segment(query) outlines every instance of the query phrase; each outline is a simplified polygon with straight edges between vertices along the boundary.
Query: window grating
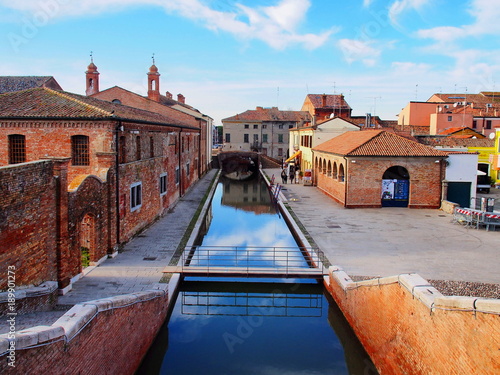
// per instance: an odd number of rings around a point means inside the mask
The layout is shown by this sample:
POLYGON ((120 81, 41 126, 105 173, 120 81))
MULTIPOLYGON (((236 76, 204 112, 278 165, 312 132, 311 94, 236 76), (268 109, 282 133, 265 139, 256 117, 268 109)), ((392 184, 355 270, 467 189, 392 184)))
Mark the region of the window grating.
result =
POLYGON ((14 134, 16 135, 9 135, 9 164, 13 164, 22 163, 26 161, 26 156, 25 137, 24 135, 20 135, 14 134))
POLYGON ((90 165, 89 154, 89 137, 82 135, 72 136, 72 164, 78 166, 85 166, 90 165))

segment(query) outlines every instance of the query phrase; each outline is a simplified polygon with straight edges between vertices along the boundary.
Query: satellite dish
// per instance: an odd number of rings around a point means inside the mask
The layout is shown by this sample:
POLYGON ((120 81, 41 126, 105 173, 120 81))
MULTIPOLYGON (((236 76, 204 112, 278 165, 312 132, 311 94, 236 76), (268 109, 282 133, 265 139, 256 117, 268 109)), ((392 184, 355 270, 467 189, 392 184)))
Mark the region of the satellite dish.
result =
POLYGON ((495 133, 490 133, 489 135, 489 139, 495 139, 495 133))

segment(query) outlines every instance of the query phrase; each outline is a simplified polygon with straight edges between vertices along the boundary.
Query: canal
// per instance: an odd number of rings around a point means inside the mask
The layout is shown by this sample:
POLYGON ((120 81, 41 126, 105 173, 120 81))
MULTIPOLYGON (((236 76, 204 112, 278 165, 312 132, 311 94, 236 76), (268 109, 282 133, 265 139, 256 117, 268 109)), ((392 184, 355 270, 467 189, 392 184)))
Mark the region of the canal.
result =
MULTIPOLYGON (((305 279, 239 278, 217 278, 189 277, 182 282, 174 307, 146 356, 137 374, 218 374, 274 374, 377 374, 372 362, 335 303, 317 281, 305 279)), ((290 249, 300 255, 300 249, 282 217, 272 202, 265 182, 259 178, 251 181, 235 181, 223 179, 218 183, 206 221, 209 225, 199 239, 200 248, 235 249, 244 252, 249 248, 257 251, 251 254, 266 260, 275 249, 290 249)), ((301 266, 307 267, 307 262, 302 259, 301 266)))

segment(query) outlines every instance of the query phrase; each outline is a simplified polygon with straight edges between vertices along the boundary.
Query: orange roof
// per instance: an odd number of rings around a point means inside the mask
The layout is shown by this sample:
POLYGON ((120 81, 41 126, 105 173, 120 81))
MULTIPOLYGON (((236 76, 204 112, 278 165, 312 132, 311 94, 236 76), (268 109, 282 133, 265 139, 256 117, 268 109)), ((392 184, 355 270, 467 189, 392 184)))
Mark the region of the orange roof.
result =
POLYGON ((357 132, 347 132, 317 146, 312 150, 347 156, 382 156, 405 157, 441 157, 446 156, 446 153, 405 138, 395 134, 382 130, 368 130, 357 132))

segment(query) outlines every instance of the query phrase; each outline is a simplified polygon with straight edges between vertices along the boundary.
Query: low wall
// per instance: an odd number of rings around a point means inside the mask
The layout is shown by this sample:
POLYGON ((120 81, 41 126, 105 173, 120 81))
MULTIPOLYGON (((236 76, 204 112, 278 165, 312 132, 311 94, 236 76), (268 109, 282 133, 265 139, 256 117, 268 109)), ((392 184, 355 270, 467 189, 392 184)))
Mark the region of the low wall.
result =
POLYGON ((325 277, 325 285, 340 308, 381 374, 496 374, 500 373, 499 336, 500 338, 500 300, 470 297, 444 296, 419 275, 409 274, 357 282, 353 282, 347 274, 338 267, 330 267, 329 277, 325 277))
POLYGON ((15 337, 8 334, 0 335, 0 373, 61 374, 132 374, 136 371, 167 315, 169 308, 169 296, 174 294, 180 278, 173 276, 169 284, 158 284, 158 289, 81 303, 76 305, 50 326, 38 326, 16 332, 15 337))
POLYGON ((42 311, 48 311, 54 308, 57 302, 58 290, 56 281, 48 281, 38 286, 24 289, 18 289, 10 291, 9 289, 5 292, 0 293, 0 316, 7 316, 8 313, 12 311, 14 306, 16 314, 24 314, 42 311))

